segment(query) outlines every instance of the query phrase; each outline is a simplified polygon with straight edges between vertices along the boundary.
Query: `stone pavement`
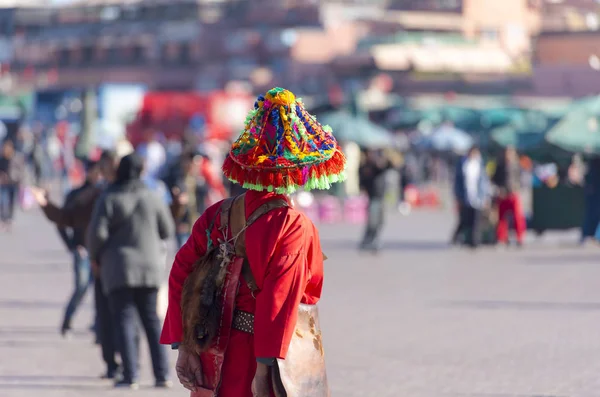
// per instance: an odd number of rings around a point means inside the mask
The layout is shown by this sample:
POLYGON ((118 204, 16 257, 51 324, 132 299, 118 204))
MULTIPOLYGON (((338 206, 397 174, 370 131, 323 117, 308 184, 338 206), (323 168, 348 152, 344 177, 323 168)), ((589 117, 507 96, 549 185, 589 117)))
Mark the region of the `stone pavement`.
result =
MULTIPOLYGON (((597 247, 575 248, 576 235, 572 233, 549 235, 540 240, 533 239, 523 251, 486 249, 472 252, 448 248, 446 242, 453 224, 452 214, 422 212, 406 217, 392 216, 386 229, 386 250, 378 256, 356 254, 355 246, 361 230, 355 226, 321 226, 324 251, 330 258, 326 264, 326 282, 322 304, 322 319, 332 393, 333 397, 396 396, 541 397, 600 397, 600 252, 597 247)), ((20 215, 13 234, 0 234, 0 397, 149 396, 186 396, 186 392, 178 387, 168 391, 153 391, 148 353, 143 351, 142 389, 137 392, 112 390, 109 384, 98 379, 102 369, 99 353, 87 329, 92 319, 90 298, 76 317, 74 338, 64 341, 57 333, 63 306, 71 288, 71 264, 53 228, 35 211, 20 215)))

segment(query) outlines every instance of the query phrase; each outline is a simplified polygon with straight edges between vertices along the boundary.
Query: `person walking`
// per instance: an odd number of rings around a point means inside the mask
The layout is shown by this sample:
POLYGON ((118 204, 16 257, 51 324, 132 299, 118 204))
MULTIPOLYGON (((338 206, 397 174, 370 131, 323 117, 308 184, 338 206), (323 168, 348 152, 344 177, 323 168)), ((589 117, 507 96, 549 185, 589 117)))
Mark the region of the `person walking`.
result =
POLYGON ((472 248, 476 248, 479 245, 481 236, 480 223, 481 211, 489 204, 490 188, 489 182, 479 148, 474 145, 468 152, 457 164, 457 168, 455 173, 454 190, 454 194, 458 207, 459 217, 458 224, 452 237, 452 241, 455 245, 463 235, 467 235, 465 243, 472 248))
POLYGON ((138 314, 147 337, 151 355, 156 387, 168 387, 170 383, 168 377, 168 362, 165 348, 159 344, 160 330, 160 323, 157 312, 157 297, 162 278, 164 267, 162 251, 162 242, 174 235, 174 227, 168 208, 159 196, 153 193, 141 179, 144 161, 139 155, 132 153, 121 160, 116 173, 116 178, 96 204, 88 232, 87 243, 91 260, 98 268, 104 291, 108 298, 118 337, 123 369, 123 378, 114 383, 116 387, 138 388, 137 345, 136 341, 137 329, 136 313, 138 314))
POLYGON ((517 245, 521 247, 527 229, 526 220, 523 211, 520 197, 521 169, 518 157, 515 149, 511 147, 507 147, 498 159, 492 181, 496 188, 498 203, 497 242, 505 244, 509 244, 509 232, 508 215, 511 214, 513 219, 516 233, 517 245))
POLYGON ((29 156, 29 161, 31 165, 33 177, 34 182, 35 186, 41 186, 43 176, 42 172, 43 164, 45 159, 43 147, 41 141, 41 137, 38 135, 34 135, 32 141, 32 145, 31 150, 29 156))
MULTIPOLYGON (((99 171, 104 179, 103 183, 92 184, 81 190, 75 195, 61 208, 48 199, 48 193, 43 189, 31 187, 34 197, 42 209, 46 217, 60 227, 69 227, 74 229, 87 230, 89 226, 94 208, 98 200, 106 188, 106 184, 114 180, 117 167, 123 154, 129 153, 127 149, 120 151, 104 151, 101 155, 97 165, 99 171)), ((102 378, 109 379, 114 379, 118 377, 120 370, 116 357, 118 350, 117 340, 107 296, 104 293, 101 278, 96 274, 92 274, 95 276, 94 295, 96 314, 96 335, 101 347, 102 357, 106 365, 106 372, 102 373, 102 378)), ((91 267, 92 273, 98 270, 91 267)))
POLYGON ((321 338, 316 307, 322 292, 324 259, 317 229, 305 215, 293 208, 288 194, 300 189, 328 189, 331 184, 344 180, 345 158, 329 129, 318 124, 291 92, 276 87, 257 100, 244 131, 233 145, 223 165, 224 174, 231 181, 249 189, 244 195, 216 203, 204 212, 194 226, 191 236, 177 254, 169 278, 169 305, 160 341, 178 350, 177 373, 180 382, 196 396, 241 397, 271 397, 276 389, 295 390, 297 395, 328 395, 321 338), (302 374, 290 375, 294 368, 304 368, 302 374), (314 360, 310 366, 303 354, 309 354, 314 360), (309 342, 310 348, 298 349, 309 342))
MULTIPOLYGON (((86 229, 82 227, 69 228, 59 225, 59 230, 63 239, 73 256, 74 289, 66 307, 61 327, 61 333, 64 337, 71 331, 72 319, 83 299, 87 291, 89 286, 93 284, 94 280, 85 244, 85 233, 86 229), (71 229, 69 234, 66 229, 71 229)), ((100 180, 100 174, 97 162, 86 161, 86 180, 83 185, 69 192, 65 200, 65 207, 68 207, 73 200, 83 191, 98 184, 100 180)), ((96 329, 96 323, 93 328, 96 329)))
POLYGON ((367 222, 363 238, 359 249, 364 250, 378 251, 381 247, 380 237, 384 222, 385 210, 385 204, 384 200, 388 184, 386 178, 387 171, 393 168, 393 164, 382 150, 371 149, 366 152, 365 159, 359 170, 360 178, 360 183, 364 191, 366 191, 368 198, 367 222))
POLYGON ((0 228, 7 230, 11 229, 14 217, 15 209, 18 200, 18 196, 21 183, 25 175, 25 160, 21 154, 16 151, 13 141, 9 139, 5 139, 1 146, 0 155, 0 228))

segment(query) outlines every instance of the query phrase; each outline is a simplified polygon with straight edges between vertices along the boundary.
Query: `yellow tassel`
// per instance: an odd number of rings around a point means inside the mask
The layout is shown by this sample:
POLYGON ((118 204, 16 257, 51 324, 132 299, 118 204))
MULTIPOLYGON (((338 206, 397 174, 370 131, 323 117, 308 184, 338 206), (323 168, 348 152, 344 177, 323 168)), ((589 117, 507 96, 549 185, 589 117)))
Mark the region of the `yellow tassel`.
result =
POLYGON ((284 91, 278 92, 274 95, 268 92, 265 98, 274 104, 282 106, 289 106, 293 104, 296 100, 295 95, 291 92, 287 90, 282 90, 284 91))

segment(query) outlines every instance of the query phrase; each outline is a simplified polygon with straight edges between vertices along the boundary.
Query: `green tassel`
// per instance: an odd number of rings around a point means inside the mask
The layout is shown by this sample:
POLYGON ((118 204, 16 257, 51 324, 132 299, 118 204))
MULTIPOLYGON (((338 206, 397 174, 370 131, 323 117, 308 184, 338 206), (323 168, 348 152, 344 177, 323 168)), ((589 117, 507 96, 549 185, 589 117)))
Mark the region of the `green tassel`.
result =
POLYGON ((271 185, 265 186, 258 184, 246 182, 242 183, 236 180, 230 179, 233 183, 237 183, 246 189, 260 191, 274 192, 278 194, 292 194, 301 189, 305 191, 309 191, 317 189, 320 190, 325 190, 330 189, 332 184, 346 180, 346 173, 344 172, 338 174, 324 175, 319 178, 313 177, 309 177, 307 181, 304 185, 299 185, 295 184, 277 188, 271 185))

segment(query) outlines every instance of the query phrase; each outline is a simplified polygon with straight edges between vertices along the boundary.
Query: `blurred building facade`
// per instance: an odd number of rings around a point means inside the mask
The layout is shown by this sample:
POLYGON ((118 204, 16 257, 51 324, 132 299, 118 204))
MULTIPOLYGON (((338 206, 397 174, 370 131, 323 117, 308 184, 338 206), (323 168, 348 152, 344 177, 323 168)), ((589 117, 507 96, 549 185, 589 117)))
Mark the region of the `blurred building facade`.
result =
POLYGON ((60 8, 16 9, 14 16, 13 57, 11 68, 21 83, 33 82, 37 86, 41 83, 62 87, 95 85, 104 82, 142 82, 150 86, 167 88, 208 89, 222 87, 228 80, 247 79, 265 67, 285 81, 291 75, 289 61, 297 38, 296 29, 320 27, 318 7, 309 5, 282 7, 279 1, 246 2, 237 0, 223 1, 181 1, 172 2, 136 2, 91 4, 87 2, 60 8), (271 7, 269 18, 265 20, 264 5, 271 7))
POLYGON ((499 44, 506 50, 515 55, 530 50, 530 38, 539 31, 541 11, 541 4, 535 1, 513 0, 498 1, 492 0, 427 0, 421 1, 399 0, 391 0, 390 10, 386 14, 385 19, 389 21, 396 21, 406 30, 462 33, 467 39, 479 39, 494 44, 499 44))
POLYGON ((597 1, 593 0, 564 0, 560 1, 552 0, 543 0, 544 12, 544 16, 542 26, 542 30, 546 32, 553 31, 575 31, 598 30, 600 23, 599 17, 600 7, 597 1))
POLYGON ((532 80, 534 94, 544 96, 563 96, 578 97, 588 95, 597 95, 600 90, 600 48, 597 41, 600 36, 600 4, 594 0, 564 0, 559 2, 548 0, 544 0, 543 14, 541 32, 535 39, 535 50, 533 55, 534 69, 532 80))
POLYGON ((598 31, 585 31, 549 32, 542 33, 537 39, 534 59, 535 65, 533 80, 536 94, 547 96, 564 96, 579 97, 589 95, 597 95, 600 90, 600 48, 598 44, 598 31))
POLYGON ((598 5, 594 0, 502 0, 252 0, 84 0, 59 8, 38 6, 0 9, 0 61, 20 86, 36 89, 86 87, 107 83, 143 83, 151 89, 210 90, 223 88, 230 81, 250 82, 258 91, 276 83, 310 94, 387 73, 401 93, 443 91, 492 91, 507 94, 516 89, 522 92, 545 90, 542 80, 564 80, 565 68, 582 71, 592 58, 593 36, 570 34, 596 29, 593 15, 597 15, 598 5), (533 75, 531 59, 536 63, 533 75))

